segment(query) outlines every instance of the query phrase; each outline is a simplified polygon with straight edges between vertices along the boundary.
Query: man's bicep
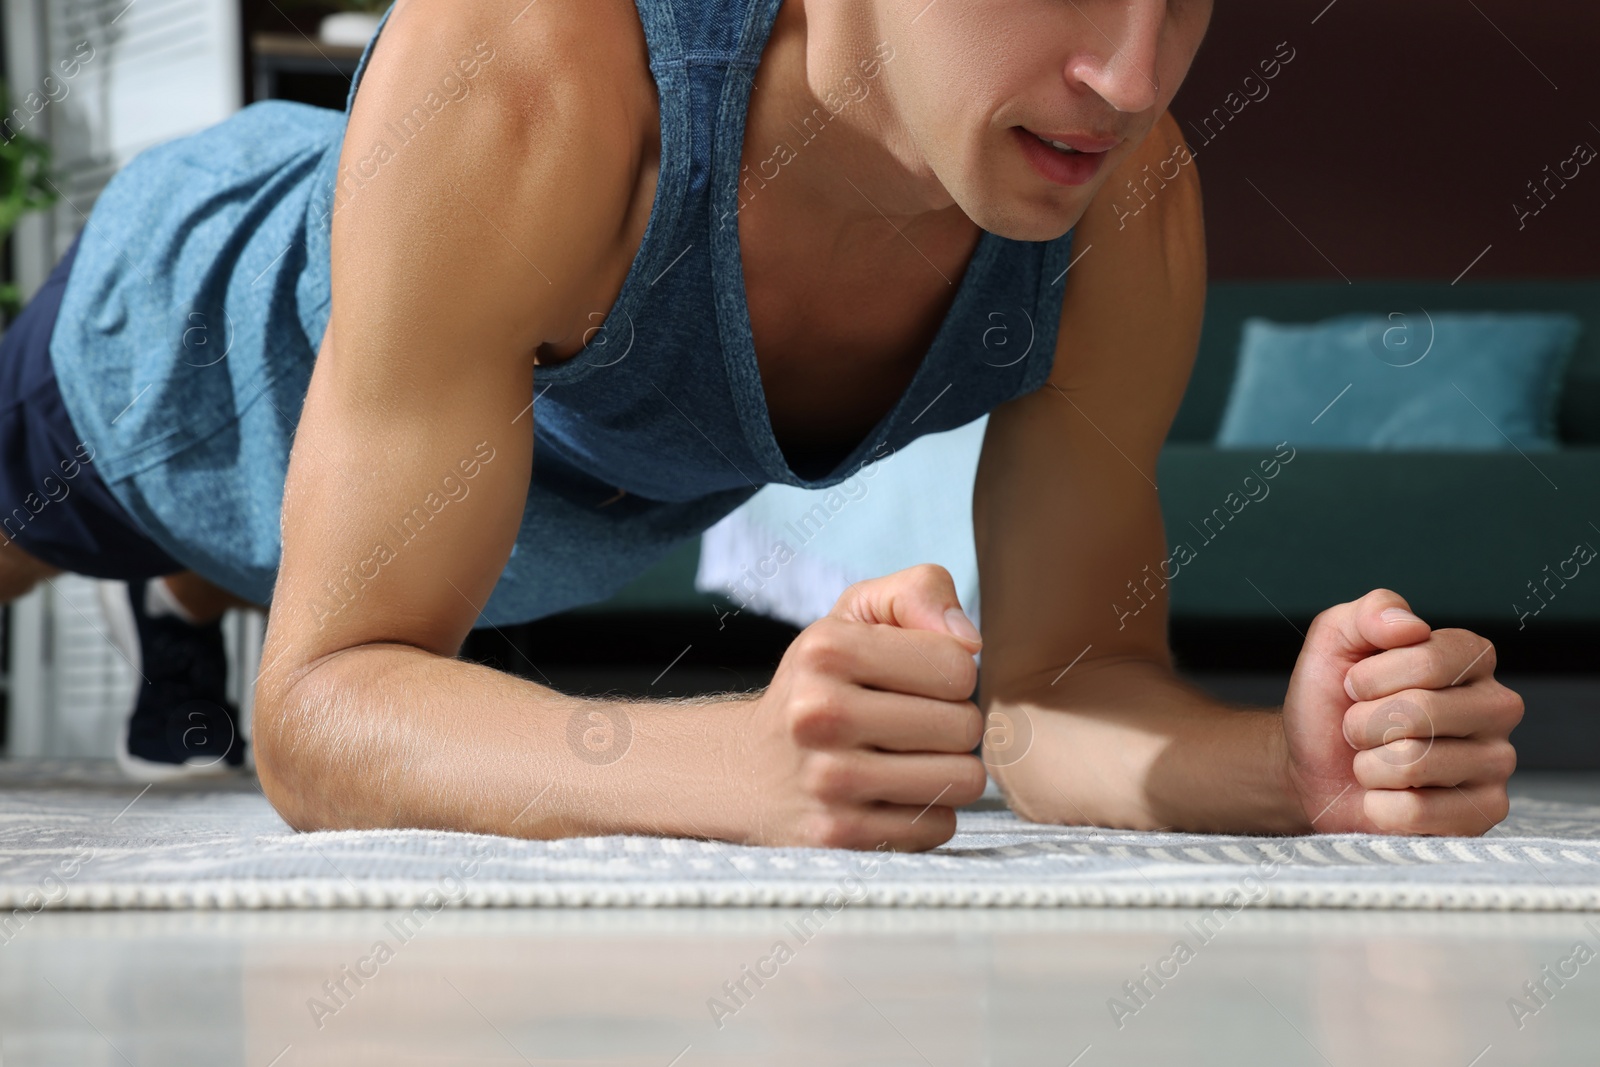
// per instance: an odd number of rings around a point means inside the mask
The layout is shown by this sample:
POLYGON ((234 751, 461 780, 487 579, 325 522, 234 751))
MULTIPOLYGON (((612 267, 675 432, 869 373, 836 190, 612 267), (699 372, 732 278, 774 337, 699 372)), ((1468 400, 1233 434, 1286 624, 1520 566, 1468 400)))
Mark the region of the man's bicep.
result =
POLYGON ((359 645, 399 642, 453 657, 499 578, 520 527, 532 467, 534 352, 542 340, 563 332, 558 317, 614 230, 626 182, 601 139, 582 146, 571 130, 597 118, 582 105, 554 109, 528 126, 525 108, 507 93, 571 94, 570 87, 529 85, 527 70, 495 83, 493 61, 480 60, 477 88, 445 105, 408 143, 390 147, 378 169, 357 185, 369 145, 392 136, 415 95, 427 93, 436 63, 471 45, 471 35, 391 21, 356 100, 341 162, 342 184, 332 223, 332 308, 292 448, 282 512, 283 553, 265 662, 286 678, 329 655, 359 645), (595 174, 584 188, 572 172, 595 174))
POLYGON ((1075 671, 1130 658, 1167 664, 1167 554, 1157 487, 1157 460, 1192 372, 1204 302, 1204 243, 1197 178, 1175 127, 1164 121, 1081 221, 1074 240, 1081 258, 1067 281, 1058 347, 1050 380, 1041 390, 996 409, 987 431, 973 501, 985 639, 985 693, 1045 685, 1076 659, 1075 671), (1168 158, 1185 160, 1140 216, 1117 212, 1116 191, 1147 165, 1168 158))

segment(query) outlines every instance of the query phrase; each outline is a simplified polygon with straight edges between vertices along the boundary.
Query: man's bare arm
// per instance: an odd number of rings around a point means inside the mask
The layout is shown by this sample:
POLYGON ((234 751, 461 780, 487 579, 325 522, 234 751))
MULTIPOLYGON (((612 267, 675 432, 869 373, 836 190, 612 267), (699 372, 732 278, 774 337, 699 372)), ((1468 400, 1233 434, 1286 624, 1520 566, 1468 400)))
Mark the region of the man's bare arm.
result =
POLYGON ((996 410, 987 430, 973 503, 986 640, 980 700, 989 720, 990 768, 1019 812, 1038 821, 1133 827, 1296 829, 1298 816, 1283 778, 1282 730, 1272 712, 1244 713, 1219 704, 1175 678, 1166 641, 1165 597, 1120 621, 1111 610, 1167 553, 1156 486, 1156 460, 1189 378, 1204 305, 1205 261, 1198 179, 1173 123, 1165 119, 1124 167, 1127 177, 1159 176, 1151 206, 1134 216, 1122 204, 1123 175, 1114 176, 1076 229, 1075 247, 1081 258, 1069 278, 1054 369, 1045 388, 996 410))
POLYGON ((936 846, 954 833, 954 807, 982 793, 985 772, 971 752, 979 737, 974 643, 948 631, 942 612, 956 603, 949 580, 920 569, 863 584, 789 647, 771 685, 756 697, 625 704, 583 700, 455 658, 517 540, 531 472, 535 348, 586 326, 583 296, 632 258, 637 222, 640 109, 654 109, 651 93, 626 91, 645 68, 638 17, 627 0, 582 5, 456 4, 447 0, 414 0, 391 19, 354 108, 344 162, 352 166, 462 55, 479 55, 477 82, 340 207, 333 221, 333 312, 295 437, 283 507, 284 552, 257 689, 255 739, 263 790, 296 828, 430 827, 532 837, 631 832, 711 837, 748 842, 912 849, 936 846), (423 533, 398 545, 391 531, 421 507, 423 533), (604 733, 627 723, 626 751, 605 751, 604 733))
POLYGON ((1176 678, 1167 645, 1168 599, 1162 568, 1168 558, 1156 485, 1156 461, 1190 377, 1204 305, 1204 243, 1198 180, 1175 125, 1168 117, 1091 208, 1077 231, 1082 259, 1069 278, 1055 368, 1046 387, 995 412, 987 432, 974 501, 986 643, 981 700, 989 719, 985 756, 1017 811, 1038 821, 1200 831, 1482 833, 1505 816, 1505 782, 1516 760, 1506 737, 1521 715, 1521 700, 1491 678, 1495 659, 1486 641, 1463 630, 1433 630, 1415 617, 1392 623, 1384 612, 1408 607, 1399 594, 1383 588, 1320 613, 1309 630, 1282 709, 1231 707, 1176 678), (1135 216, 1124 206, 1124 178, 1138 182, 1154 200, 1135 216), (1137 614, 1118 609, 1135 587, 1148 602, 1137 614), (1165 179, 1162 189, 1143 184, 1150 173, 1165 179))
MULTIPOLYGON (((544 836, 604 825, 606 801, 629 805, 603 771, 564 754, 566 721, 579 703, 517 678, 454 659, 506 561, 519 528, 532 462, 533 351, 563 325, 558 319, 574 288, 596 272, 627 203, 630 169, 623 140, 602 132, 623 125, 573 80, 519 61, 515 35, 543 33, 568 42, 578 29, 561 9, 535 8, 513 28, 510 5, 499 19, 417 0, 391 18, 357 100, 348 130, 333 224, 333 309, 297 430, 283 506, 284 551, 258 684, 255 735, 263 788, 297 827, 432 826, 544 836), (375 175, 361 163, 451 72, 472 87, 383 162, 375 175), (537 113, 508 103, 517 97, 541 102, 537 113), (529 743, 548 734, 563 747, 529 743)), ((693 715, 639 723, 641 730, 694 730, 693 715)), ((672 768, 661 767, 660 788, 674 788, 672 768)))

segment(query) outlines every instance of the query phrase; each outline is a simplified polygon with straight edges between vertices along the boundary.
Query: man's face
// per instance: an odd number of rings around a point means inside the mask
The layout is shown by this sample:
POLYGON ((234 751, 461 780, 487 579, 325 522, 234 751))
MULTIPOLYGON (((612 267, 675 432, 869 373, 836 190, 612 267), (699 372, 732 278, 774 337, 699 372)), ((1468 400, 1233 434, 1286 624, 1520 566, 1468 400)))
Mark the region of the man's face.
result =
POLYGON ((1017 240, 1052 240, 1073 227, 1114 170, 1132 153, 1164 112, 1184 79, 1210 20, 1213 0, 933 0, 887 0, 883 25, 908 27, 892 37, 898 54, 884 68, 884 79, 912 144, 906 147, 923 159, 963 211, 983 229, 1017 240), (1038 139, 1041 134, 1070 144, 1078 153, 1064 153, 1038 139))

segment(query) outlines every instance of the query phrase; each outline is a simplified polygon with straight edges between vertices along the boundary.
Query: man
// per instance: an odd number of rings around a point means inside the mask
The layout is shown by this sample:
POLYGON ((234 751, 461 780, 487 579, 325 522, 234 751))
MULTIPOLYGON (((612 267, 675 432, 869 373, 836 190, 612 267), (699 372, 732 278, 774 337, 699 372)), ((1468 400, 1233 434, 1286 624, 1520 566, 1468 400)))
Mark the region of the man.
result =
POLYGON ((1465 630, 1432 631, 1389 589, 1325 610, 1310 631, 1282 710, 1226 708, 1177 681, 1165 642, 1165 604, 1113 630, 1102 607, 1165 548, 1152 474, 1195 355, 1205 285, 1196 171, 1166 110, 1204 36, 1207 0, 1015 0, 979 5, 911 0, 408 2, 391 12, 340 129, 282 106, 259 108, 125 172, 98 204, 51 345, 75 424, 110 453, 100 471, 149 533, 233 595, 262 600, 264 575, 275 579, 253 732, 263 789, 298 828, 414 826, 543 837, 627 832, 696 835, 742 842, 917 849, 940 845, 985 783, 980 737, 1011 803, 1034 820, 1243 832, 1481 833, 1503 818, 1521 700, 1494 681, 1490 644, 1465 630), (766 690, 690 701, 627 703, 578 699, 453 658, 474 621, 532 617, 599 597, 772 480, 820 488, 913 438, 992 411, 973 500, 986 635, 963 617, 947 572, 927 565, 858 584, 792 644, 766 690), (1041 351, 1019 362, 976 359, 989 312, 1036 309, 1041 351), (1112 201, 1154 172, 1149 209, 1123 228, 1112 201), (93 387, 66 369, 80 350, 119 351, 93 387), (195 332, 229 356, 172 360, 195 332), (987 737, 973 695, 981 646, 987 737), (283 456, 280 564, 273 476, 283 456), (144 328, 159 344, 113 343, 144 328))

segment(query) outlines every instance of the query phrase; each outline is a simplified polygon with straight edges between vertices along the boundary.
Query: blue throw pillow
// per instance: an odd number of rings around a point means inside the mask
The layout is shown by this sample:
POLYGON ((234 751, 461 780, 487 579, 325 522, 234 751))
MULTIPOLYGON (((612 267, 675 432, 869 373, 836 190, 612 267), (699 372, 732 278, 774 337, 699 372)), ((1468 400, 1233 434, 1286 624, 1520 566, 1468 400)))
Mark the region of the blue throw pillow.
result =
POLYGON ((1349 315, 1312 324, 1281 324, 1254 317, 1246 320, 1238 367, 1216 442, 1221 447, 1272 445, 1287 441, 1299 448, 1421 450, 1433 449, 1550 451, 1557 448, 1556 415, 1562 381, 1582 327, 1575 315, 1551 313, 1427 313, 1404 315, 1349 315))

